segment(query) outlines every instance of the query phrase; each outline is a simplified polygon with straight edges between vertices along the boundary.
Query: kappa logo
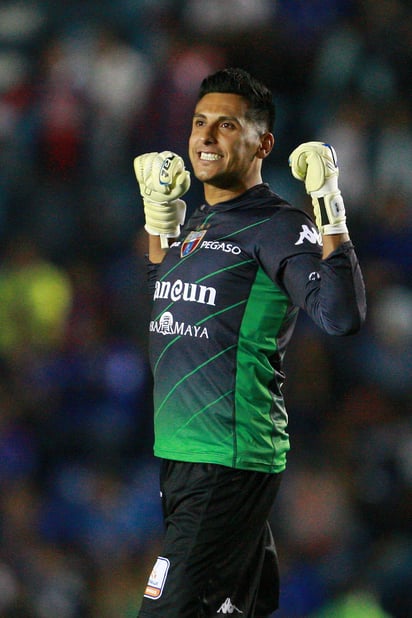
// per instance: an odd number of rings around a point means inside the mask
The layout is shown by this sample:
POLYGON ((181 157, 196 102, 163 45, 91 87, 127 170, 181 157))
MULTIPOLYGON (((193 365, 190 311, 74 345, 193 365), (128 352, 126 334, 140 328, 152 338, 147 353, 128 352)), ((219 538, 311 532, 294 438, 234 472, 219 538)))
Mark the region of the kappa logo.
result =
POLYGON ((242 614, 244 613, 240 610, 233 604, 232 603, 230 598, 226 598, 224 602, 220 607, 217 612, 217 613, 228 614, 233 614, 235 613, 242 614))
POLYGON ((304 224, 302 226, 302 230, 300 233, 299 238, 295 244, 296 245, 301 245, 306 240, 313 244, 322 244, 322 240, 320 232, 314 228, 310 228, 308 225, 304 224))
POLYGON ((319 272, 315 271, 314 271, 310 273, 308 279, 310 281, 317 281, 321 279, 319 272))

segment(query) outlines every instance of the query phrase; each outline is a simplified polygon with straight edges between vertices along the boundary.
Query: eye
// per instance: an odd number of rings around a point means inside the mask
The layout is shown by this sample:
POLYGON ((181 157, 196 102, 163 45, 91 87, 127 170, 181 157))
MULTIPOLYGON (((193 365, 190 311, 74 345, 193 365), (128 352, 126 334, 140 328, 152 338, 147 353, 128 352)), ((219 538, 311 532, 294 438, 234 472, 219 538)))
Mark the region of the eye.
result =
POLYGON ((229 129, 234 129, 235 127, 236 126, 232 123, 228 121, 225 121, 221 123, 222 128, 229 129))

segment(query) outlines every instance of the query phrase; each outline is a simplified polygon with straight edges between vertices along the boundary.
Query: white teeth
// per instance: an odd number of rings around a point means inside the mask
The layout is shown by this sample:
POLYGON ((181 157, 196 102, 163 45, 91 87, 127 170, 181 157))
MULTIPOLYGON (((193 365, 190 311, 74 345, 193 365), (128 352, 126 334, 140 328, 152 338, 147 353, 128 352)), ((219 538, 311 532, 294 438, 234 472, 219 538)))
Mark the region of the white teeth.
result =
POLYGON ((200 159, 202 160, 211 161, 215 161, 219 159, 220 157, 220 155, 212 153, 205 152, 201 152, 200 155, 200 159))

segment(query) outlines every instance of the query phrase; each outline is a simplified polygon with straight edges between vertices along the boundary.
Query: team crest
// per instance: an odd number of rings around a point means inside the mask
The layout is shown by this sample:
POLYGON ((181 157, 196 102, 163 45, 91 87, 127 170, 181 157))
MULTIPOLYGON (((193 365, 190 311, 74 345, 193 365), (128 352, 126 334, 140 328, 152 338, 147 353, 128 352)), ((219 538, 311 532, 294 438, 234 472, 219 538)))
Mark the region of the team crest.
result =
POLYGON ((181 257, 185 257, 194 251, 199 245, 207 231, 206 229, 198 231, 191 231, 188 235, 183 242, 181 246, 181 254, 180 252, 181 257))

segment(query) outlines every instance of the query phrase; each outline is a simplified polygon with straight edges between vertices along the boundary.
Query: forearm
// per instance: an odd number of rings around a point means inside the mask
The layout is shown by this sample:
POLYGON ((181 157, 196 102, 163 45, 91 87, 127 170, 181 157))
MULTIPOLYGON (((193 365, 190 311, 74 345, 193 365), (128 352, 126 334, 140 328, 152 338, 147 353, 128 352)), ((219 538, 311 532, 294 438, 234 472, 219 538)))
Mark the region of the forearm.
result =
POLYGON ((366 318, 366 296, 364 282, 356 254, 351 243, 346 243, 339 246, 321 261, 321 268, 320 273, 321 277, 317 300, 312 310, 316 310, 318 323, 326 333, 334 335, 345 335, 357 332, 366 318))
POLYGON ((323 245, 323 252, 322 256, 324 260, 326 258, 341 245, 346 242, 350 240, 349 235, 346 233, 344 234, 323 235, 322 239, 323 245))
POLYGON ((155 288, 158 277, 158 270, 163 258, 166 251, 160 248, 160 238, 155 236, 149 235, 149 253, 145 254, 146 266, 147 284, 147 288, 150 295, 153 296, 155 292, 155 288), (152 244, 152 251, 150 248, 152 244), (154 240, 157 239, 157 242, 154 240))
POLYGON ((148 234, 148 247, 149 251, 148 255, 150 262, 154 264, 158 264, 162 262, 167 252, 167 248, 161 248, 161 241, 160 236, 155 236, 151 234, 148 234))
POLYGON ((283 284, 293 303, 305 311, 314 322, 325 332, 331 335, 345 335, 357 332, 365 319, 366 309, 365 289, 357 258, 352 244, 348 242, 339 246, 322 260, 315 256, 304 255, 296 256, 288 261, 283 273, 283 284))

